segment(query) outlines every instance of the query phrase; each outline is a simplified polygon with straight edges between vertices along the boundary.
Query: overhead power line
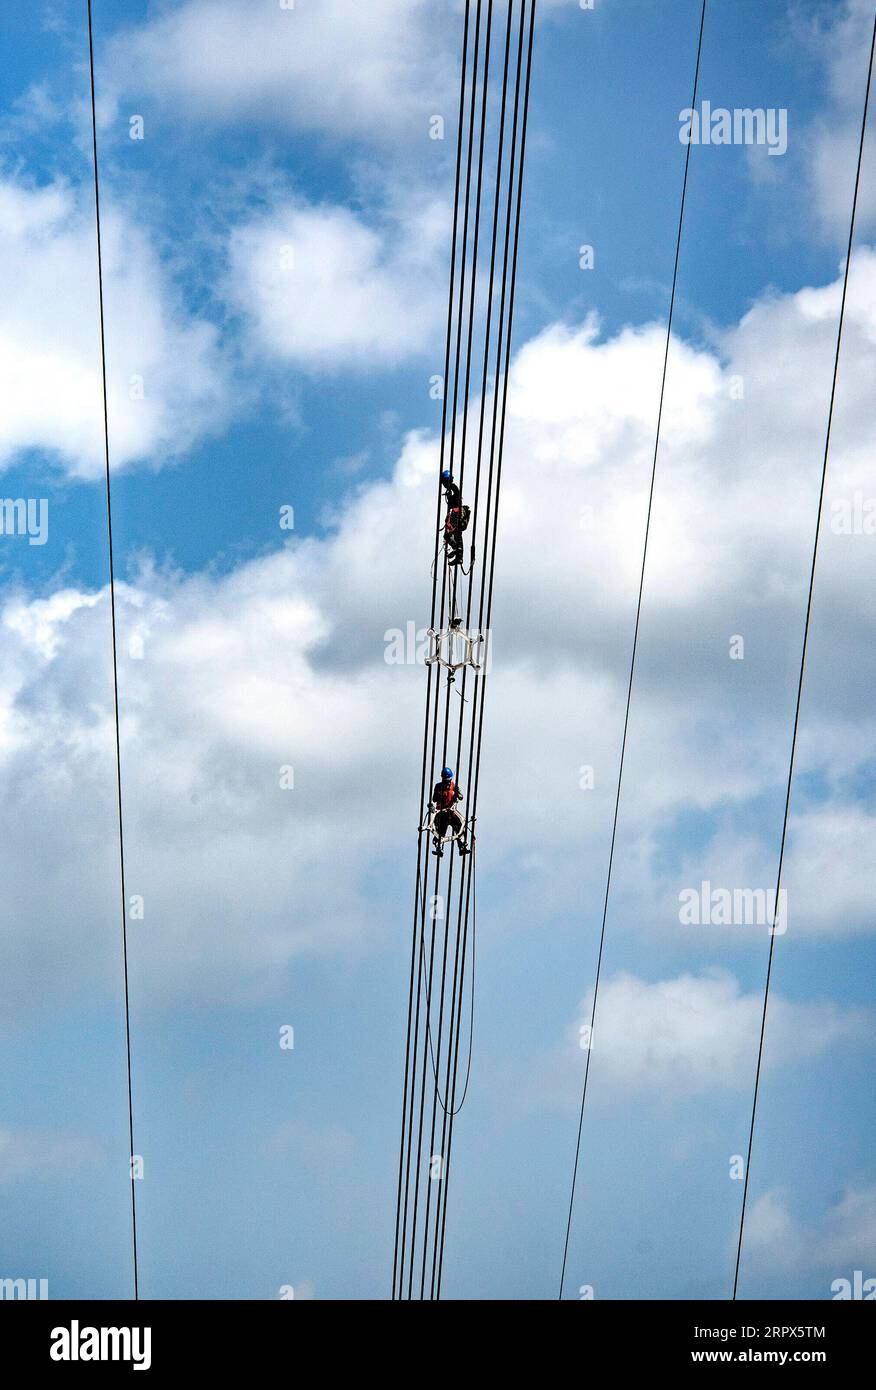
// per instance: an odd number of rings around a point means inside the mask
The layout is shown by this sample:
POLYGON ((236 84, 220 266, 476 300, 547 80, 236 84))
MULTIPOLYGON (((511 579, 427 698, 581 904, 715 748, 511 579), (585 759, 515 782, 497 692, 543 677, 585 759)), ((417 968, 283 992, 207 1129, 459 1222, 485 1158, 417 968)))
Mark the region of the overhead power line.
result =
POLYGON ((134 1123, 127 931, 127 901, 126 890, 121 757, 116 605, 111 492, 106 350, 100 205, 92 10, 91 0, 87 0, 87 17, 93 156, 95 219, 98 285, 103 422, 112 652, 118 835, 122 949, 124 984, 124 1008, 126 1055, 133 1275, 134 1300, 139 1298, 136 1194, 134 1166, 134 1123))
MULTIPOLYGON (((415 1044, 418 1033, 421 989, 419 960, 421 883, 422 879, 423 836, 418 840, 418 858, 413 917, 402 1116, 397 1196, 393 1278, 393 1297, 399 1292, 400 1264, 407 1221, 407 1183, 410 1163, 409 1084, 412 1090, 416 1079, 412 1071, 416 1061, 415 1044), (417 983, 417 1006, 414 1014, 414 993, 415 979, 417 983), (404 1182, 404 1211, 402 1204, 404 1182)), ((432 575, 431 626, 435 628, 442 493, 439 478, 444 465, 447 418, 448 383, 452 337, 460 195, 469 28, 471 13, 471 0, 466 0, 460 87, 454 202, 441 429, 439 477, 436 483, 435 548, 432 575)), ((420 794, 417 810, 418 817, 422 814, 428 771, 428 738, 432 698, 433 668, 427 667, 427 684, 420 794)))
MULTIPOLYGON (((463 50, 445 385, 439 470, 448 469, 461 493, 467 479, 471 485, 470 558, 468 569, 442 561, 439 590, 441 495, 440 477, 433 578, 432 630, 443 631, 464 622, 467 633, 477 605, 480 632, 492 592, 505 410, 510 342, 535 0, 512 0, 496 7, 506 18, 498 118, 493 103, 494 4, 466 5, 463 50), (469 417, 474 366, 482 339, 483 354, 477 434, 469 417), (482 234, 488 179, 494 178, 491 232, 482 234), (493 425, 487 450, 486 413, 492 393, 493 425), (486 156, 495 138, 497 149, 494 175, 486 156), (485 244, 489 244, 489 269, 480 263, 485 244)), ((446 1203, 453 1122, 463 1100, 457 1101, 458 1066, 467 959, 474 949, 476 830, 485 671, 473 676, 465 665, 459 685, 450 673, 443 684, 429 666, 421 786, 421 815, 430 774, 453 756, 458 777, 470 793, 465 829, 471 852, 457 865, 451 844, 448 864, 440 854, 431 869, 428 833, 419 836, 411 958, 404 1093, 397 1198, 393 1297, 439 1297, 446 1228, 446 1203)), ((463 1098, 471 1070, 473 993, 470 1002, 469 1052, 463 1098)))
MULTIPOLYGON (((478 630, 491 633, 498 513, 504 454, 509 372, 516 288, 525 158, 536 12, 535 0, 529 6, 528 40, 525 41, 525 3, 521 0, 512 137, 512 170, 508 185, 508 196, 491 433, 487 504, 488 526, 491 518, 488 565, 483 572, 479 603, 478 630), (515 210, 513 214, 513 239, 510 234, 514 196, 513 153, 517 145, 518 125, 520 131, 515 210), (524 50, 527 54, 521 111, 520 97, 521 66, 524 50), (510 262, 510 290, 508 284, 510 262)), ((474 903, 474 879, 476 862, 474 853, 470 860, 464 914, 457 928, 457 947, 462 960, 453 1055, 453 1074, 448 1112, 445 1155, 446 1169, 441 1191, 441 1229, 433 1264, 433 1288, 435 1297, 440 1297, 454 1120, 458 1112, 455 1100, 459 1053, 459 1042, 469 909, 474 903)), ((469 767, 474 769, 471 812, 473 821, 477 819, 487 671, 478 682, 477 743, 475 748, 475 718, 472 719, 469 767)))
MULTIPOLYGON (((404 1203, 400 1230, 397 1224, 396 1238, 401 1247, 399 1263, 399 1296, 413 1297, 423 1158, 422 1146, 427 1103, 427 1051, 431 1044, 432 983, 436 940, 436 912, 432 912, 427 980, 418 970, 415 1024, 419 1024, 425 983, 425 1009, 422 1035, 414 1028, 404 1179, 404 1203), (407 1258, 407 1286, 404 1290, 405 1259, 407 1258)), ((437 483, 439 523, 442 497, 441 476, 444 462, 453 471, 456 455, 462 346, 469 343, 464 317, 466 303, 475 303, 465 292, 469 260, 469 234, 472 172, 473 168, 481 38, 482 0, 477 2, 472 36, 469 9, 466 13, 463 62, 464 67, 469 42, 472 47, 469 93, 469 117, 466 123, 464 100, 460 115, 460 129, 467 128, 467 156, 461 239, 459 247, 460 263, 452 396, 449 377, 445 379, 444 401, 451 400, 449 435, 449 458, 444 455, 445 438, 442 434, 437 483)), ((418 861, 413 950, 423 952, 430 872, 428 838, 421 834, 418 840, 418 861)), ((427 703, 427 759, 430 781, 434 776, 441 701, 440 683, 436 678, 431 715, 427 703)), ((444 627, 448 596, 448 565, 441 566, 442 575, 438 627, 444 627)), ((433 597, 437 580, 440 534, 436 526, 433 568, 433 597)), ((450 718, 449 690, 445 702, 444 745, 450 718)), ((438 903, 438 868, 437 864, 432 901, 438 903)), ((455 612, 455 577, 449 599, 455 612)), ((432 683, 427 680, 427 700, 431 698, 432 683)), ((471 267, 472 279, 476 280, 476 265, 471 267)), ((422 815, 425 786, 418 814, 422 815)), ((431 1160, 427 1182, 432 1180, 431 1160)), ((442 426, 446 428, 446 419, 442 410, 442 426)), ((436 626, 434 602, 432 628, 436 626)), ((452 876, 447 892, 452 892, 452 876)), ((467 410, 467 398, 461 408, 467 410)))
MULTIPOLYGON (((586 1056, 558 1298, 562 1300, 574 1210, 584 1118, 595 1032, 595 1025, 612 882, 624 770, 635 674, 655 489, 679 270, 692 144, 688 142, 685 157, 670 300, 662 368, 660 391, 641 566, 622 735, 611 836, 591 1010, 589 1042, 586 1056)), ((695 109, 697 104, 706 13, 708 0, 703 0, 699 28, 691 109, 695 109)))
MULTIPOLYGON (((798 679, 778 862, 775 904, 777 912, 781 887, 807 656, 819 544, 831 443, 833 419, 836 400, 847 297, 854 242, 858 202, 865 145, 876 42, 876 18, 874 18, 859 143, 834 361, 807 597, 804 628, 798 679)), ((737 1299, 752 1154, 756 1121, 776 934, 773 929, 770 940, 758 1045, 757 1058, 738 1233, 732 1300, 737 1299)))

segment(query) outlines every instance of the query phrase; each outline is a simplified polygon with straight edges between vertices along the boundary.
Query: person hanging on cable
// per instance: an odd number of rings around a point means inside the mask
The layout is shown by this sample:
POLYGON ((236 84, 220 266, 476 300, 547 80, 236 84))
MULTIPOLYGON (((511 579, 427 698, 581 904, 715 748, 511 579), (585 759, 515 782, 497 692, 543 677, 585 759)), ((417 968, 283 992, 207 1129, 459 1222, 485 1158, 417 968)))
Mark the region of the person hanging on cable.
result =
POLYGON ((450 470, 446 469, 441 474, 442 487, 447 505, 447 511, 444 526, 444 539, 445 551, 449 566, 460 566, 463 562, 463 546, 462 535, 469 523, 470 508, 462 503, 460 488, 454 481, 450 470))
POLYGON ((432 821, 433 839, 436 854, 441 855, 443 851, 442 844, 448 833, 456 839, 460 855, 465 855, 468 848, 465 841, 463 817, 456 808, 457 803, 463 800, 463 793, 455 781, 453 771, 450 767, 445 767, 442 772, 441 779, 433 788, 431 806, 434 813, 432 821))

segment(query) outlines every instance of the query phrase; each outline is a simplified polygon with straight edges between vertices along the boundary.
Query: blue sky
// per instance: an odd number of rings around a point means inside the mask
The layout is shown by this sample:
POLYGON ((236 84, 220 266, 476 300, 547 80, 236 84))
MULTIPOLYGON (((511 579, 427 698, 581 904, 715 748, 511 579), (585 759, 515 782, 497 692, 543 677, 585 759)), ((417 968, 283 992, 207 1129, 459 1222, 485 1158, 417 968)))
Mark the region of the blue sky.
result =
MULTIPOLYGON (((385 632, 426 618, 439 410, 428 383, 442 365, 460 8, 421 0, 301 0, 294 13, 254 1, 95 4, 106 270, 128 888, 145 897, 145 921, 129 925, 141 1286, 144 1297, 321 1298, 386 1297, 390 1282, 423 670, 385 664, 385 632), (277 252, 291 243, 303 274, 279 278, 277 252), (432 113, 447 113, 447 140, 426 138, 432 113), (294 536, 277 525, 282 505, 295 506, 294 536), (280 768, 291 763, 296 789, 279 790, 280 768)), ((678 307, 603 985, 605 1045, 594 1054, 566 1296, 591 1283, 598 1297, 728 1297, 742 1184, 727 1177, 731 1156, 744 1151, 768 937, 755 927, 681 926, 677 893, 687 885, 773 886, 865 62, 870 0, 710 0, 700 91, 714 106, 787 108, 788 154, 731 147, 693 148, 678 307), (745 636, 745 661, 728 660, 731 636, 745 636)), ((593 12, 559 0, 541 8, 536 47, 489 704, 482 779, 475 1051, 471 1091, 456 1127, 444 1294, 467 1298, 556 1295, 583 1066, 576 1031, 589 1012, 684 153, 677 120, 691 92, 699 0, 597 0, 593 12), (596 767, 595 791, 578 790, 580 765, 596 767), (578 269, 583 243, 595 247, 595 269, 578 269)), ((0 536, 0 602, 7 660, 0 682, 0 751, 4 772, 0 1126, 0 1275, 48 1277, 52 1297, 130 1294, 126 1112, 96 296, 84 7, 41 4, 1 17, 0 240, 12 281, 1 318, 3 496, 49 499, 49 543, 0 536)), ((787 872, 792 924, 777 944, 742 1296, 828 1298, 833 1278, 876 1273, 876 1171, 872 1161, 873 929, 873 537, 824 527, 787 872)), ((876 346, 876 159, 871 142, 865 165, 828 503, 874 496, 872 385, 876 346)))

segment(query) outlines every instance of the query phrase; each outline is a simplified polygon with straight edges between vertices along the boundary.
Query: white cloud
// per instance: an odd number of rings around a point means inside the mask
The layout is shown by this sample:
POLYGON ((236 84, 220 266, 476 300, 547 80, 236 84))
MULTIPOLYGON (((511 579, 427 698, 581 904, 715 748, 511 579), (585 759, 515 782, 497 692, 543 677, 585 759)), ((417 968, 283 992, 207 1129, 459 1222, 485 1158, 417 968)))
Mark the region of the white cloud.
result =
POLYGON ((876 927, 876 909, 873 898, 873 849, 876 819, 863 805, 836 800, 824 807, 809 810, 793 818, 791 829, 791 852, 786 880, 793 893, 792 908, 794 926, 804 932, 841 936, 856 932, 873 932, 876 927), (830 884, 830 892, 825 892, 825 884, 830 884))
POLYGON ((181 105, 215 125, 248 118, 287 128, 328 132, 343 139, 372 141, 400 134, 419 121, 425 141, 429 116, 445 110, 452 91, 452 60, 461 30, 455 14, 448 25, 446 11, 427 0, 318 0, 299 0, 293 10, 275 2, 256 6, 241 0, 189 0, 111 39, 100 67, 103 90, 147 92, 176 107, 181 105))
MULTIPOLYGON (((117 591, 122 654, 123 728, 129 891, 145 897, 147 929, 132 934, 131 957, 142 997, 249 998, 280 987, 278 971, 302 951, 332 950, 376 924, 358 885, 374 863, 374 834, 393 834, 392 807, 371 807, 368 792, 375 759, 383 765, 392 784, 403 755, 381 713, 394 694, 399 724, 419 700, 419 682, 409 679, 400 692, 382 660, 382 628, 373 631, 377 665, 355 677, 316 670, 315 657, 332 624, 301 593, 301 563, 288 550, 222 579, 165 580, 149 574, 117 591), (295 791, 280 789, 281 768, 294 767, 295 791), (139 637, 143 658, 128 657, 130 635, 139 637)), ((47 601, 10 598, 3 613, 6 657, 0 700, 0 754, 11 796, 2 815, 5 840, 0 851, 8 912, 23 929, 3 934, 7 1013, 17 1011, 30 990, 70 999, 90 979, 114 990, 118 962, 112 934, 115 842, 107 596, 68 591, 47 601), (24 849, 39 841, 39 865, 24 849)))
POLYGON ((862 1270, 866 1278, 876 1277, 876 1184, 863 1183, 849 1187, 838 1201, 821 1214, 818 1220, 807 1225, 800 1224, 791 1213, 787 1192, 779 1188, 766 1192, 752 1205, 745 1227, 745 1255, 759 1272, 784 1274, 801 1270, 820 1270, 834 1276, 851 1279, 855 1270, 862 1270))
MULTIPOLYGON (((818 212, 824 225, 832 232, 846 235, 850 217, 867 75, 867 64, 873 33, 873 10, 869 0, 844 0, 826 26, 812 25, 812 36, 817 58, 825 64, 833 106, 829 114, 820 118, 806 135, 812 185, 818 212)), ((876 155, 871 138, 866 146, 858 204, 858 226, 861 231, 871 228, 876 217, 876 155)))
MULTIPOLYGON (((641 1092, 679 1099, 750 1088, 754 1051, 759 1031, 762 1006, 762 993, 742 994, 737 980, 727 971, 716 971, 649 982, 624 972, 605 980, 600 989, 593 1046, 594 1066, 598 1065, 601 1091, 641 1092)), ((840 1010, 830 1003, 794 1004, 773 993, 769 1004, 769 1043, 764 1062, 769 1069, 796 1065, 821 1054, 839 1042, 862 1038, 872 1031, 867 1017, 859 1012, 840 1010)), ((537 1090, 547 1099, 569 1106, 579 1102, 584 1053, 579 1046, 579 1027, 590 1020, 592 998, 582 1001, 580 1018, 569 1031, 568 1046, 559 1051, 544 1070, 537 1090)))
MULTIPOLYGON (((281 971, 304 952, 333 951, 390 926, 415 829, 411 798, 421 736, 422 667, 385 665, 384 631, 427 619, 437 441, 411 435, 391 479, 354 490, 327 539, 304 541, 223 575, 170 576, 146 569, 118 592, 129 888, 145 895, 148 926, 131 944, 141 998, 249 999, 280 985, 281 971), (279 790, 280 767, 295 766, 295 792, 279 790), (143 660, 128 657, 132 636, 142 642, 143 660), (375 913, 374 874, 387 886, 375 913)), ((628 760, 615 930, 657 931, 683 951, 676 900, 662 917, 654 890, 680 815, 707 811, 720 819, 702 851, 702 877, 735 886, 733 845, 771 881, 776 825, 761 837, 751 811, 783 784, 835 331, 836 285, 764 300, 721 343, 721 356, 674 343, 628 760), (746 634, 746 663, 730 663, 726 644, 733 632, 746 634), (744 403, 728 391, 733 374, 745 378, 744 403)), ((520 349, 512 368, 480 823, 483 874, 525 862, 513 877, 516 913, 535 924, 599 891, 612 798, 661 365, 662 331, 646 326, 601 342, 594 322, 577 330, 554 327, 520 349), (523 817, 506 794, 510 766, 539 813, 523 817), (578 790, 580 764, 596 767, 596 791, 578 790)), ((116 979, 114 780, 107 594, 68 589, 46 597, 10 593, 3 608, 4 660, 0 686, 0 752, 5 783, 0 868, 14 911, 0 948, 8 1003, 116 979)), ((803 859, 813 838, 853 835, 861 882, 833 872, 807 884, 812 928, 824 934, 859 930, 873 875, 866 855, 868 825, 848 787, 876 749, 871 703, 876 649, 871 594, 876 556, 867 538, 824 534, 799 766, 828 780, 819 810, 794 802, 803 859)), ((854 272, 831 480, 843 489, 876 449, 872 402, 876 257, 862 250, 854 272)), ((748 1022, 753 1001, 712 978, 695 986, 732 1018, 748 1022)), ((699 1082, 681 1055, 677 1064, 687 1086, 699 1082)), ((734 1046, 712 1058, 733 1072, 734 1046)))
POLYGON ((299 1119, 287 1120, 271 1132, 265 1141, 264 1152, 269 1158, 286 1163, 292 1158, 297 1159, 325 1175, 332 1169, 343 1169, 344 1176, 348 1178, 347 1166, 356 1150, 356 1140, 350 1131, 340 1124, 316 1125, 299 1119))
MULTIPOLYGON (((0 182, 0 258, 14 268, 0 306, 0 464, 12 460, 21 450, 47 450, 71 475, 98 478, 104 466, 96 255, 93 209, 85 185, 78 191, 60 181, 39 188, 8 180, 0 182)), ((188 317, 172 285, 166 280, 142 228, 111 203, 102 209, 111 455, 116 468, 147 459, 153 465, 185 451, 194 440, 225 419, 229 396, 212 325, 188 317), (134 377, 142 377, 143 399, 136 399, 138 389, 134 377)))
MULTIPOLYGON (((876 925, 873 903, 873 857, 874 817, 865 803, 852 797, 841 781, 822 804, 802 806, 790 815, 782 882, 788 900, 783 929, 793 938, 841 938, 874 932, 876 925)), ((677 921, 680 891, 685 888, 700 894, 702 883, 707 879, 713 888, 775 891, 777 869, 775 841, 761 835, 742 818, 717 830, 706 843, 686 849, 678 866, 661 881, 662 894, 658 895, 646 867, 642 873, 643 892, 650 890, 657 918, 669 922, 677 921)), ((759 944, 766 942, 767 926, 701 924, 684 928, 685 941, 710 951, 729 942, 759 944)), ((816 750, 824 768, 831 768, 830 750, 822 745, 816 750)))
POLYGON ((393 363, 408 355, 435 348, 442 318, 446 313, 445 268, 448 217, 442 203, 422 203, 410 206, 402 219, 389 214, 371 224, 344 207, 288 203, 235 228, 230 238, 227 295, 251 327, 256 348, 308 371, 349 366, 366 369, 393 363))
POLYGON ((50 1181, 56 1178, 69 1180, 87 1168, 95 1166, 102 1162, 104 1156, 102 1146, 93 1138, 63 1131, 0 1128, 0 1186, 22 1181, 50 1181))

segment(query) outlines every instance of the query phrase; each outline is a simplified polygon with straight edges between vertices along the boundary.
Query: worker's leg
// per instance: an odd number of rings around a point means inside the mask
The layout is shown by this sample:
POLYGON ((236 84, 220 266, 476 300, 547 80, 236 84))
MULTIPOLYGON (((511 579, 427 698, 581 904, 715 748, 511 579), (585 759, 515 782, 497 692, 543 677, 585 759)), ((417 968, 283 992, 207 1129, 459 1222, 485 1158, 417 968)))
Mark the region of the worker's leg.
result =
MULTIPOLYGON (((468 852, 467 836, 463 832, 457 840, 457 844, 460 855, 463 856, 468 852)), ((458 817, 459 823, 459 829, 464 831, 464 823, 461 817, 458 817)))

